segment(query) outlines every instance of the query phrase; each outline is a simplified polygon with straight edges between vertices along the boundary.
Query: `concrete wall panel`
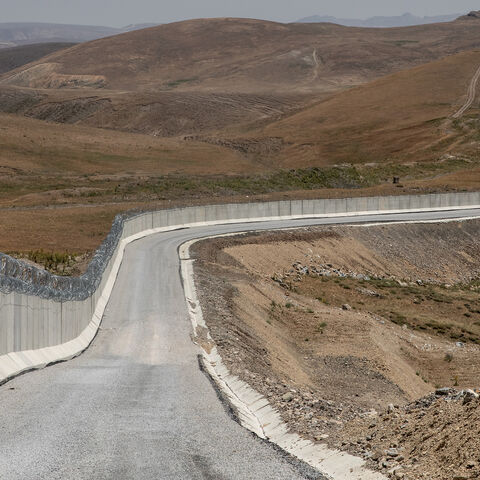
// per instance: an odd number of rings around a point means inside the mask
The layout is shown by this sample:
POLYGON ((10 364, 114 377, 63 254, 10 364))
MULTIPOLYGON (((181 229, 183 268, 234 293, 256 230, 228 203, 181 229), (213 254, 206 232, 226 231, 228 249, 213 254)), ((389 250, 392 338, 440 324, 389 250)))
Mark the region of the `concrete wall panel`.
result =
POLYGON ((153 228, 160 228, 164 227, 168 225, 168 213, 165 209, 161 211, 153 212, 152 216, 153 218, 152 225, 153 223, 153 228))
POLYGON ((289 202, 291 206, 291 215, 294 216, 299 216, 303 215, 303 202, 300 200, 293 200, 289 202))
POLYGON ((9 294, 0 293, 0 355, 2 355, 14 351, 14 313, 13 294, 9 294))
MULTIPOLYGON (((302 215, 305 216, 314 215, 315 205, 315 201, 311 200, 303 200, 302 203, 302 215)), ((322 212, 318 212, 320 213, 324 213, 324 211, 322 212)))
POLYGON ((279 216, 291 216, 292 206, 293 202, 287 201, 280 201, 279 203, 278 201, 278 206, 279 216))

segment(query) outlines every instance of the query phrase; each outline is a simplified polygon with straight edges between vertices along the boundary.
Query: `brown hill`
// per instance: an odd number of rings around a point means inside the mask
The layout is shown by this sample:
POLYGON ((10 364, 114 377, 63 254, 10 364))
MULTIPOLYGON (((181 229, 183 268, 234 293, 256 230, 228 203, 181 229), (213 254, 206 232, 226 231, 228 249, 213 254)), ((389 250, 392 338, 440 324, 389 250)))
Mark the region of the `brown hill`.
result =
POLYGON ((464 50, 480 47, 479 22, 472 20, 404 28, 382 29, 352 28, 329 24, 281 24, 256 20, 234 19, 205 19, 169 24, 94 41, 55 53, 0 77, 0 111, 14 113, 57 122, 84 124, 163 136, 213 134, 217 131, 251 124, 260 125, 300 110, 334 92, 378 78, 384 75, 464 50))
POLYGON ((390 29, 373 29, 346 27, 330 24, 284 24, 248 19, 205 19, 168 24, 81 44, 63 52, 58 52, 31 64, 3 78, 1 83, 34 88, 87 87, 156 92, 160 90, 204 90, 250 92, 287 90, 308 91, 329 90, 360 83, 396 71, 455 53, 480 47, 477 21, 463 21, 390 29))
MULTIPOLYGON (((206 146, 195 172, 248 173, 254 164, 264 169, 318 167, 342 163, 359 164, 411 163, 418 160, 437 160, 447 153, 469 153, 475 146, 475 125, 465 126, 465 118, 455 122, 446 120, 463 102, 471 79, 480 62, 479 51, 465 52, 394 74, 332 96, 322 92, 322 80, 312 79, 313 72, 322 75, 337 74, 337 89, 346 71, 368 76, 378 76, 386 67, 396 69, 403 62, 414 63, 480 42, 475 34, 478 26, 475 20, 389 30, 346 28, 333 25, 284 25, 253 20, 220 19, 183 22, 130 33, 81 45, 56 53, 1 77, 4 84, 0 89, 0 110, 50 121, 144 133, 158 137, 179 136, 171 146, 180 157, 189 143, 206 146), (300 57, 295 53, 287 62, 280 52, 291 51, 308 39, 309 49, 335 48, 342 44, 343 57, 337 49, 330 70, 309 70, 310 92, 294 79, 300 70, 292 67, 300 57), (268 92, 263 90, 264 80, 258 69, 269 49, 278 53, 269 56, 278 68, 276 81, 268 92), (220 163, 211 170, 207 151, 212 146, 215 152, 228 153, 233 160, 220 163), (50 88, 34 88, 19 85, 30 78, 33 83, 40 80, 31 71, 48 75, 50 88), (186 71, 198 76, 195 81, 187 82, 186 71), (385 52, 393 50, 400 52, 389 59, 385 52), (355 63, 352 58, 355 53, 364 56, 355 63), (110 88, 92 88, 92 79, 97 87, 103 84, 110 88), (375 48, 386 55, 371 55, 375 48), (355 39, 363 38, 364 43, 356 46, 355 39), (242 162, 232 166, 239 157, 242 162), (243 91, 247 85, 252 92, 243 91)), ((149 138, 137 136, 136 145, 148 144, 149 138)), ((92 129, 92 138, 101 137, 101 130, 92 129)))
POLYGON ((338 94, 298 113, 272 123, 262 129, 251 131, 249 136, 281 138, 285 146, 280 155, 281 163, 284 167, 319 166, 343 163, 366 163, 394 161, 409 162, 428 159, 432 161, 449 152, 472 151, 476 141, 475 132, 479 125, 474 124, 479 103, 475 103, 462 119, 456 120, 449 119, 465 102, 469 85, 480 64, 480 50, 460 54, 394 74, 338 94))
POLYGON ((0 74, 8 72, 29 63, 39 59, 52 53, 72 46, 72 43, 42 43, 40 44, 27 45, 8 48, 0 49, 0 74))

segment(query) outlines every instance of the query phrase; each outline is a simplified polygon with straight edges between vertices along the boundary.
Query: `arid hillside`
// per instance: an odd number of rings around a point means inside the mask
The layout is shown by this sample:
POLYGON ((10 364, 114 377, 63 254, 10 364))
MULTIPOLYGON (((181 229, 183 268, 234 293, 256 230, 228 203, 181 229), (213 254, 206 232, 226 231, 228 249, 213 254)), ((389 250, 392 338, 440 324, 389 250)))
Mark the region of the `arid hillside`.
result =
POLYGON ((59 50, 73 46, 73 43, 41 43, 37 44, 20 46, 9 48, 0 49, 0 74, 13 70, 59 50))
MULTIPOLYGON (((437 60, 456 53, 480 48, 479 19, 469 18, 447 23, 388 29, 343 27, 331 24, 286 24, 244 19, 205 19, 168 24, 127 33, 82 44, 47 56, 0 76, 0 111, 21 114, 39 119, 64 123, 80 123, 92 126, 163 136, 175 136, 237 131, 242 132, 274 122, 324 100, 333 93, 377 79, 386 75, 437 60)), ((463 78, 458 77, 456 93, 461 96, 463 78)), ((304 136, 308 134, 299 121, 298 128, 304 136)))
POLYGON ((387 478, 410 480, 463 480, 479 478, 478 449, 478 392, 479 377, 480 347, 480 304, 478 300, 480 255, 477 241, 480 225, 477 219, 463 222, 339 227, 319 227, 279 232, 256 233, 205 240, 193 246, 196 281, 203 313, 211 338, 204 334, 201 345, 208 350, 214 344, 230 371, 255 389, 279 412, 291 431, 311 440, 364 457, 370 468, 382 471, 387 478))
POLYGON ((451 54, 480 47, 478 32, 479 23, 473 20, 393 29, 367 29, 343 27, 331 24, 281 24, 257 20, 237 19, 207 19, 168 24, 98 40, 76 46, 67 51, 51 55, 3 78, 1 83, 38 88, 74 87, 80 86, 127 90, 157 91, 163 89, 232 91, 252 92, 292 89, 310 91, 327 90, 358 84, 398 70, 430 61, 451 54))
POLYGON ((0 238, 0 249, 28 251, 36 247, 52 250, 90 250, 99 244, 115 213, 132 208, 151 208, 171 205, 264 199, 330 197, 477 189, 480 177, 478 104, 474 101, 460 118, 451 118, 467 100, 468 88, 480 63, 480 39, 476 36, 480 20, 473 18, 445 24, 395 29, 358 29, 325 24, 279 24, 254 20, 224 19, 191 21, 151 28, 80 45, 57 52, 0 76, 0 238), (399 176, 402 183, 392 186, 392 176, 399 176), (448 55, 476 45, 479 49, 448 55))
POLYGON ((444 59, 397 73, 335 95, 295 114, 286 117, 252 133, 256 137, 274 137, 282 139, 284 146, 281 156, 281 165, 290 168, 309 165, 327 165, 343 163, 363 163, 412 162, 438 159, 446 154, 475 153, 478 144, 477 125, 473 125, 478 111, 478 102, 474 102, 461 118, 452 120, 453 116, 466 101, 469 86, 480 64, 480 50, 449 56, 444 59))

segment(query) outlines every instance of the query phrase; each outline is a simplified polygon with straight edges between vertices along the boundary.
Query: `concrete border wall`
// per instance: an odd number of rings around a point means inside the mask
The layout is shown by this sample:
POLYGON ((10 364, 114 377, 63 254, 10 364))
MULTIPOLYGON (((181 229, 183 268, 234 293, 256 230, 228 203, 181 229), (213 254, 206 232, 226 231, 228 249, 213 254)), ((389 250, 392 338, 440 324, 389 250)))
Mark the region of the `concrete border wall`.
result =
MULTIPOLYGON (((276 202, 212 205, 146 212, 124 220, 115 247, 102 272, 97 273, 100 277, 84 279, 97 285, 92 294, 81 300, 62 300, 61 295, 57 295, 53 298, 45 298, 16 291, 5 293, 0 292, 0 383, 26 370, 43 367, 48 364, 71 358, 81 353, 92 341, 97 331, 121 264, 125 246, 132 241, 154 233, 188 226, 282 219, 337 216, 350 216, 372 213, 380 214, 417 211, 429 211, 480 207, 480 192, 423 195, 282 201, 276 202)), ((18 278, 2 278, 14 285, 18 278)), ((84 288, 92 290, 90 284, 84 288)))

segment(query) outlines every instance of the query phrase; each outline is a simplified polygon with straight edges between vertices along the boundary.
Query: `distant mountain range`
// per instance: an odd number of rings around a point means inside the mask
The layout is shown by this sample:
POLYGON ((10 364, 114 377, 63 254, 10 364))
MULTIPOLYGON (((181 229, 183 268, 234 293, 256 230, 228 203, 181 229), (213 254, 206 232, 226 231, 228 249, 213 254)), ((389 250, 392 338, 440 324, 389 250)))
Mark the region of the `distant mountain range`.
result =
MULTIPOLYGON (((100 26, 91 26, 48 23, 15 23, 0 23, 0 48, 4 48, 41 43, 79 43, 160 25, 154 23, 134 24, 119 28, 100 26)), ((297 23, 332 23, 346 26, 361 27, 398 27, 454 21, 461 14, 425 17, 418 17, 406 12, 406 14, 399 16, 385 17, 377 16, 365 20, 336 18, 332 16, 321 16, 317 15, 299 19, 297 23)))
POLYGON ((369 18, 365 20, 355 19, 346 19, 329 16, 321 16, 317 15, 304 18, 297 21, 297 23, 332 23, 346 26, 359 27, 375 27, 379 28, 392 27, 401 27, 437 23, 453 21, 458 18, 461 14, 456 14, 436 16, 431 16, 421 17, 415 16, 410 13, 405 13, 404 15, 398 16, 377 16, 369 18))
POLYGON ((65 42, 72 43, 79 43, 153 26, 157 24, 145 24, 131 25, 121 28, 116 28, 100 26, 91 26, 37 23, 0 23, 0 48, 39 43, 65 42))

